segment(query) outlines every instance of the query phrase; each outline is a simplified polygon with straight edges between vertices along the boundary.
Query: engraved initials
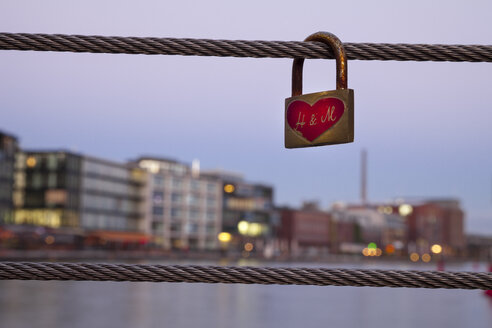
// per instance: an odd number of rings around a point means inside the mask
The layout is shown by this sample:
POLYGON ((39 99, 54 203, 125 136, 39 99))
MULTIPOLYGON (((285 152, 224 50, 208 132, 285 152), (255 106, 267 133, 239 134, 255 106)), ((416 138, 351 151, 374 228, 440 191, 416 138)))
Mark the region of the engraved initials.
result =
POLYGON ((321 122, 324 123, 327 119, 331 121, 335 121, 336 120, 336 116, 334 116, 335 107, 333 106, 330 107, 332 108, 329 107, 328 106, 327 111, 324 117, 322 115, 321 120, 321 122))
POLYGON ((316 114, 312 114, 310 122, 310 124, 308 125, 312 126, 317 124, 316 118, 316 114))
POLYGON ((301 114, 299 111, 299 114, 298 121, 297 121, 295 130, 298 130, 298 127, 302 128, 305 124, 304 119, 304 114, 302 114, 302 122, 301 119, 301 114))

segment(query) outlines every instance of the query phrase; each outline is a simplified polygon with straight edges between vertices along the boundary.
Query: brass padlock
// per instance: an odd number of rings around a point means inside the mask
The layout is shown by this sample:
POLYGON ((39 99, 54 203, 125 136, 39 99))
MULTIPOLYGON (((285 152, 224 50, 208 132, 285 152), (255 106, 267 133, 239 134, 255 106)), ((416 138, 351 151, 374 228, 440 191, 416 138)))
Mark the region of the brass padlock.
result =
POLYGON ((335 56, 337 73, 336 82, 336 90, 302 95, 302 74, 304 58, 294 59, 292 75, 292 97, 285 99, 285 148, 292 148, 309 147, 353 142, 354 136, 354 95, 353 90, 347 88, 347 58, 341 41, 333 34, 326 32, 318 32, 309 36, 305 41, 319 41, 328 44, 332 49, 335 56))

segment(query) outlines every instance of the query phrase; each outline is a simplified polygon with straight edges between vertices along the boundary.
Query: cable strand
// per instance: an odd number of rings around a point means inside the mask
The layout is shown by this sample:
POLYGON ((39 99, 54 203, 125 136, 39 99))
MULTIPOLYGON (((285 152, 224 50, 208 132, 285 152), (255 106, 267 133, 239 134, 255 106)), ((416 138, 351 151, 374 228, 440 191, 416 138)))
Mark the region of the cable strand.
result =
POLYGON ((87 263, 60 263, 0 262, 0 280, 60 280, 158 282, 219 283, 234 284, 261 284, 335 286, 358 286, 405 288, 479 289, 486 290, 492 289, 492 273, 478 272, 407 271, 399 270, 334 269, 320 268, 236 267, 185 265, 103 264, 87 263))
MULTIPOLYGON (((330 48, 318 42, 280 41, 264 41, 193 39, 187 38, 122 37, 50 34, 0 33, 0 50, 43 51, 128 54, 163 55, 206 56, 231 57, 272 58, 304 58, 313 59, 334 58, 330 48)), ((454 45, 432 44, 400 44, 378 43, 343 43, 349 60, 439 61, 460 62, 492 62, 492 45, 454 45)))

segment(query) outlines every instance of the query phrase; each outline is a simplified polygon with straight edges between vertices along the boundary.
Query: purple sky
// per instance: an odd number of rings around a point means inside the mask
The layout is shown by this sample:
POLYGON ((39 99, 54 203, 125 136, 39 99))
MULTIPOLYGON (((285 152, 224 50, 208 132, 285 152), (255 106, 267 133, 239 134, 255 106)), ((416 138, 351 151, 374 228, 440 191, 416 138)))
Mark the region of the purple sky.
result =
MULTIPOLYGON (((355 90, 355 143, 343 145, 286 151, 283 146, 284 99, 290 96, 291 60, 164 56, 86 54, 0 51, 0 129, 18 135, 24 148, 64 148, 114 160, 124 160, 146 154, 165 156, 188 162, 195 158, 200 159, 203 168, 221 168, 243 172, 249 180, 275 185, 277 203, 297 205, 303 200, 318 199, 324 207, 337 200, 355 201, 359 198, 360 150, 366 147, 369 157, 369 200, 380 201, 407 196, 460 198, 467 213, 467 230, 492 234, 492 130, 489 126, 492 116, 492 63, 438 63, 349 61, 349 87, 355 90)), ((491 44, 492 1, 413 1, 402 4, 393 1, 302 1, 201 1, 86 1, 76 4, 65 1, 33 1, 29 4, 5 0, 0 3, 0 31, 103 35, 278 40, 300 40, 319 30, 330 31, 346 42, 491 44)), ((305 93, 335 89, 334 62, 326 60, 308 60, 305 64, 305 93)))

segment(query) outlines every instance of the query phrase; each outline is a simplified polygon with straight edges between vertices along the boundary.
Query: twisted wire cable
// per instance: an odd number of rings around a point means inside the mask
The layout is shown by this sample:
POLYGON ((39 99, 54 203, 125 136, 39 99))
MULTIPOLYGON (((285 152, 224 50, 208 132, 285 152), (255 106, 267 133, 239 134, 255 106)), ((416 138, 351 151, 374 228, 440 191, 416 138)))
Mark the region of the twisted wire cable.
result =
MULTIPOLYGON (((131 54, 203 56, 268 58, 306 58, 311 59, 334 58, 330 48, 319 42, 222 40, 179 38, 128 37, 45 34, 10 33, 0 33, 0 50, 19 50, 70 52, 108 53, 131 54)), ((432 44, 400 44, 378 43, 343 43, 349 60, 437 61, 464 62, 492 62, 492 45, 454 45, 432 44)))
POLYGON ((168 282, 207 283, 282 285, 296 285, 378 287, 414 288, 477 289, 487 290, 492 288, 492 273, 480 272, 407 271, 399 270, 336 269, 321 268, 283 267, 249 267, 178 265, 111 264, 77 263, 64 263, 0 262, 0 280, 62 280, 95 281, 168 282))

